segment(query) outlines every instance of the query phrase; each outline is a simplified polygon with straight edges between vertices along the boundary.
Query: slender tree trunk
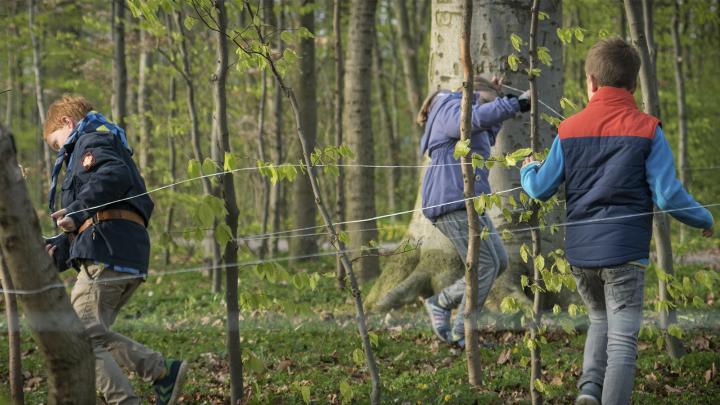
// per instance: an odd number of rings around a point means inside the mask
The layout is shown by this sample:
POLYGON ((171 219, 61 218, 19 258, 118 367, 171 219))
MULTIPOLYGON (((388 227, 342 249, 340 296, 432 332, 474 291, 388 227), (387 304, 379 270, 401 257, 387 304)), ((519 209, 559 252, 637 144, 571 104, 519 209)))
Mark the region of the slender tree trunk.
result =
MULTIPOLYGON (((238 280, 237 253, 238 248, 236 240, 239 214, 236 200, 233 173, 226 173, 221 176, 222 192, 227 210, 226 223, 232 233, 232 239, 225 246, 223 261, 225 266, 226 282, 227 330, 227 346, 230 370, 231 404, 238 404, 243 397, 243 383, 239 325, 238 280)), ((220 162, 223 168, 224 155, 230 152, 230 147, 227 114, 226 82, 228 67, 227 14, 224 0, 215 0, 215 6, 217 13, 217 30, 215 34, 217 42, 216 54, 217 60, 217 68, 213 77, 214 81, 213 95, 214 101, 213 123, 216 147, 224 154, 220 162)))
MULTIPOLYGON (((334 44, 335 66, 335 89, 334 112, 335 134, 335 146, 340 147, 343 143, 343 126, 342 122, 344 102, 344 61, 342 45, 341 28, 342 0, 334 0, 333 15, 333 28, 334 44)), ((341 156, 338 160, 338 174, 336 182, 336 199, 335 214, 338 222, 345 222, 345 168, 341 166, 344 162, 341 156)), ((339 253, 336 258, 336 265, 337 283, 338 289, 345 289, 345 269, 342 263, 342 258, 339 253)), ((346 228, 342 224, 338 226, 338 231, 343 232, 346 228)))
MULTIPOLYGON (((283 97, 282 90, 276 81, 274 99, 275 129, 275 165, 278 166, 283 163, 283 107, 282 103, 283 97)), ((283 182, 278 181, 273 186, 273 192, 271 196, 273 232, 276 233, 281 231, 281 214, 283 211, 284 191, 283 182)), ((283 0, 278 0, 278 3, 281 7, 277 21, 276 31, 279 32, 284 28, 284 17, 283 0)), ((279 251, 279 236, 272 237, 270 245, 271 255, 277 255, 279 251)), ((278 34, 277 41, 278 53, 283 54, 285 47, 284 42, 278 34)))
POLYGON ((113 82, 112 111, 113 121, 117 123, 120 127, 125 127, 125 121, 127 114, 127 71, 125 55, 125 16, 126 0, 112 0, 112 12, 111 16, 112 38, 114 45, 114 53, 112 66, 113 70, 113 82))
MULTIPOLYGON (((625 8, 633 44, 639 51, 642 63, 640 73, 640 81, 645 112, 656 117, 660 118, 660 108, 655 69, 648 48, 648 42, 644 33, 650 31, 645 26, 642 11, 642 4, 632 0, 625 0, 625 8)), ((658 263, 658 268, 670 276, 674 276, 672 248, 670 238, 670 225, 667 213, 656 212, 654 216, 653 227, 658 263)), ((668 311, 661 311, 659 315, 660 319, 660 327, 664 336, 668 353, 673 358, 680 358, 685 351, 681 341, 667 332, 670 325, 676 323, 676 311, 671 307, 668 311)), ((671 298, 667 292, 667 286, 665 281, 659 280, 659 300, 671 302, 671 298)))
MULTIPOLYGON (((193 149, 194 158, 202 165, 204 158, 201 145, 198 116, 195 95, 195 86, 190 66, 190 59, 186 44, 186 37, 183 22, 183 15, 181 10, 174 14, 176 28, 179 33, 179 48, 182 61, 182 70, 186 85, 186 100, 191 123, 190 128, 190 132, 193 149)), ((214 236, 214 231, 210 230, 206 234, 203 244, 207 255, 212 264, 209 275, 213 280, 213 287, 212 291, 216 293, 221 291, 221 280, 218 268, 220 260, 220 251, 214 236)), ((212 190, 211 183, 209 178, 203 177, 201 181, 203 188, 203 192, 206 196, 212 194, 212 190)))
MULTIPOLYGON (((346 77, 345 84, 344 133, 347 138, 348 145, 356 155, 356 162, 361 165, 374 165, 374 140, 372 131, 371 102, 373 37, 377 0, 354 0, 351 4, 348 39, 348 53, 345 65, 346 77)), ((347 169, 347 182, 346 187, 347 197, 346 216, 354 218, 370 218, 376 215, 374 198, 375 194, 374 170, 370 168, 354 167, 347 169)), ((366 221, 361 223, 351 224, 348 228, 351 235, 350 249, 363 257, 357 261, 356 270, 361 281, 367 281, 379 275, 379 262, 375 248, 368 248, 369 256, 360 251, 377 239, 376 221, 366 221)))
MULTIPOLYGON (((535 286, 533 301, 533 319, 530 325, 530 338, 533 343, 531 349, 531 372, 530 389, 532 404, 539 405, 543 403, 542 393, 536 387, 535 381, 541 381, 542 376, 541 372, 542 368, 541 355, 539 343, 542 312, 542 305, 543 283, 538 263, 533 260, 533 282, 535 286)), ((540 141, 538 124, 539 120, 538 101, 537 78, 532 72, 537 67, 538 24, 540 0, 533 0, 531 15, 529 46, 529 75, 528 75, 531 105, 530 118, 530 144, 533 152, 540 152, 540 141)), ((541 243, 540 230, 536 228, 539 224, 539 208, 535 202, 531 202, 533 214, 531 237, 532 243, 532 254, 534 259, 541 254, 541 243)))
MULTIPOLYGON (((20 56, 10 47, 8 47, 7 60, 8 75, 7 84, 7 90, 11 90, 6 93, 6 101, 5 122, 8 127, 12 129, 14 114, 20 111, 16 104, 16 100, 20 100, 22 96, 22 92, 20 91, 20 87, 22 72, 19 68, 20 66, 20 56)), ((18 13, 18 0, 11 0, 8 5, 8 15, 15 17, 18 13)), ((13 18, 8 25, 8 32, 16 38, 19 37, 19 31, 17 26, 14 22, 13 18)))
MULTIPOLYGON (((480 386, 482 382, 482 370, 479 350, 478 309, 478 259, 481 241, 479 219, 472 199, 475 195, 475 174, 472 165, 472 156, 465 155, 461 158, 464 189, 464 195, 468 222, 469 242, 467 256, 465 260, 465 274, 466 286, 465 295, 466 303, 463 315, 464 319, 465 349, 467 363, 469 383, 473 386, 480 386)), ((461 37, 460 42, 460 62, 463 68, 464 76, 460 118, 461 140, 466 141, 470 140, 471 134, 473 87, 473 67, 470 46, 473 10, 473 0, 464 0, 461 37)))
MULTIPOLYGON (((674 0, 674 12, 671 27, 674 57, 674 72, 677 95, 678 125, 679 132, 678 153, 678 158, 679 178, 685 188, 688 189, 690 180, 688 168, 687 110, 685 90, 685 81, 683 69, 683 49, 681 41, 679 25, 681 16, 681 0, 674 0)), ((681 243, 685 243, 687 236, 687 226, 681 225, 680 231, 681 243)))
POLYGON ((396 18, 398 19, 400 53, 403 55, 401 59, 405 78, 405 84, 411 117, 418 113, 422 99, 421 80, 417 69, 418 63, 415 43, 411 37, 410 27, 407 6, 405 0, 393 0, 396 18))
MULTIPOLYGON (((37 110, 39 119, 40 127, 44 127, 46 113, 42 81, 43 73, 41 62, 41 52, 39 39, 36 31, 40 28, 36 25, 37 5, 35 0, 28 0, 29 29, 32 46, 34 80, 37 110)), ((44 141, 41 129, 40 135, 37 140, 38 149, 41 151, 38 156, 42 162, 41 169, 43 173, 49 173, 49 167, 51 160, 50 150, 44 141)), ((46 188, 43 181, 39 181, 38 184, 39 189, 37 194, 42 195, 42 191, 46 188)), ((39 176, 43 180, 46 176, 39 176)))
POLYGON ((16 289, 33 291, 32 293, 17 295, 28 325, 44 357, 49 383, 48 396, 50 404, 94 404, 96 399, 94 383, 95 361, 91 346, 82 324, 72 308, 68 297, 49 256, 45 253, 40 232, 40 227, 15 156, 15 147, 10 134, 0 127, 0 156, 4 156, 0 163, 0 207, 0 250, 5 260, 6 269, 16 289))
POLYGON ((139 164, 141 172, 148 179, 148 163, 150 156, 150 120, 149 118, 151 113, 149 103, 149 87, 147 83, 152 63, 148 34, 145 29, 140 29, 140 51, 138 81, 138 95, 137 108, 140 122, 139 135, 140 146, 139 149, 139 164))
MULTIPOLYGON (((259 109, 258 126, 258 143, 260 159, 263 163, 267 161, 267 157, 265 135, 265 116, 267 100, 267 71, 263 70, 261 79, 262 91, 259 109)), ((270 180, 265 176, 261 176, 263 194, 262 195, 262 205, 261 234, 266 235, 268 228, 269 213, 270 203, 270 180)), ((259 251, 259 255, 260 259, 264 259, 268 251, 268 237, 262 237, 261 244, 259 251)))
POLYGON ((11 291, 15 288, 0 250, 0 280, 4 293, 5 309, 7 321, 9 352, 9 359, 8 363, 11 400, 14 405, 20 405, 24 404, 23 378, 22 369, 21 334, 20 325, 16 297, 11 291))
MULTIPOLYGON (((176 183, 176 163, 177 159, 176 154, 175 139, 175 135, 173 130, 175 118, 177 114, 176 107, 177 98, 176 81, 174 76, 170 78, 169 89, 169 100, 171 105, 168 117, 168 126, 169 130, 167 136, 167 142, 169 154, 169 159, 168 163, 170 175, 170 182, 176 183)), ((170 200, 164 228, 167 235, 171 233, 175 208, 174 201, 170 200)), ((169 266, 171 262, 171 247, 172 243, 168 242, 164 248, 164 262, 165 266, 169 266)), ((171 191, 175 191, 174 185, 171 191)))
MULTIPOLYGON (((306 38, 301 40, 299 53, 300 61, 300 70, 298 88, 298 95, 301 101, 300 105, 304 123, 307 145, 310 150, 315 150, 317 131, 317 98, 316 90, 317 84, 315 68, 315 38, 306 38)), ((309 181, 306 177, 299 177, 293 184, 293 197, 292 202, 295 228, 310 228, 293 234, 290 240, 290 256, 313 254, 319 251, 315 236, 301 236, 315 233, 317 209, 313 203, 313 196, 309 181)), ((308 7, 311 11, 300 14, 300 24, 311 32, 315 34, 314 0, 301 0, 302 7, 308 7)))
MULTIPOLYGON (((388 94, 385 77, 387 75, 384 66, 379 38, 376 30, 375 34, 374 61, 374 69, 380 106, 380 117, 382 132, 381 137, 385 142, 387 146, 388 156, 388 165, 398 165, 400 152, 393 123, 390 114, 390 105, 388 99, 388 94)), ((387 178, 387 190, 388 210, 395 213, 397 209, 397 199, 396 195, 399 182, 399 169, 395 167, 389 170, 387 178)))

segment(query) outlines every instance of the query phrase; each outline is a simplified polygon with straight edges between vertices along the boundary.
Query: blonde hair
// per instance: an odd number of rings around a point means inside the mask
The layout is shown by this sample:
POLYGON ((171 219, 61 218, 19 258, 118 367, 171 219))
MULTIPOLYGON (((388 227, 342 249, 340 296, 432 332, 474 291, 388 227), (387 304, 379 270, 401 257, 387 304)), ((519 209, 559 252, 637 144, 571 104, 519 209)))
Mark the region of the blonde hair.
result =
MULTIPOLYGON (((484 103, 493 101, 498 97, 502 95, 502 93, 498 87, 490 81, 480 75, 474 77, 473 83, 474 91, 480 93, 480 103, 484 103)), ((435 91, 426 98, 422 104, 421 108, 416 117, 416 123, 422 127, 426 124, 431 107, 436 96, 441 91, 435 91)), ((459 91, 463 88, 459 88, 455 91, 459 91)))
POLYGON ((80 121, 86 116, 88 112, 92 111, 93 107, 87 99, 82 96, 72 95, 65 94, 59 99, 53 102, 48 109, 47 115, 43 130, 44 137, 46 137, 51 133, 63 127, 62 118, 68 117, 75 121, 80 121))

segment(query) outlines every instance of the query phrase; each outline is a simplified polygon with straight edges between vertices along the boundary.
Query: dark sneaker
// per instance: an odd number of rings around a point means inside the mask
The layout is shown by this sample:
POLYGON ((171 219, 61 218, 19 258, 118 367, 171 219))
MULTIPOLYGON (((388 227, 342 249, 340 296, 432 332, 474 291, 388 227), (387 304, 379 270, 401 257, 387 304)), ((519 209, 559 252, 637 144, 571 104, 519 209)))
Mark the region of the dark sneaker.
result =
POLYGON ((444 342, 448 342, 448 340, 450 329, 450 325, 451 311, 440 306, 437 300, 438 298, 436 295, 424 300, 424 305, 430 320, 431 327, 435 335, 444 342))
POLYGON ((595 397, 589 394, 581 394, 576 398, 575 403, 575 405, 600 405, 600 401, 595 397))
POLYGON ((168 373, 162 378, 155 381, 153 385, 156 395, 156 404, 161 405, 173 405, 177 403, 183 386, 187 369, 187 362, 179 360, 175 360, 165 359, 165 365, 168 373))
POLYGON ((448 342, 450 343, 458 346, 462 349, 466 348, 465 347, 465 339, 464 334, 457 334, 454 330, 451 335, 451 340, 448 342))

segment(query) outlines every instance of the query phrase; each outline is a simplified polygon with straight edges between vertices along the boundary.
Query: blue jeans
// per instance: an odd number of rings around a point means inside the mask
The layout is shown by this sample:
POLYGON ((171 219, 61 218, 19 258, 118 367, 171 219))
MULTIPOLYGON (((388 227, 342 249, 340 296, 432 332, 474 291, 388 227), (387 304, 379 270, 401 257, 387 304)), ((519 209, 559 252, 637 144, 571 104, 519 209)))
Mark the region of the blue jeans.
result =
MULTIPOLYGON (((481 229, 487 228, 490 233, 486 239, 481 241, 478 262, 478 310, 481 310, 495 280, 508 266, 508 258, 501 239, 497 233, 489 217, 481 214, 479 221, 481 229)), ((466 210, 458 210, 440 216, 433 225, 450 239, 464 263, 468 252, 469 232, 466 210)), ((466 281, 464 275, 438 294, 438 303, 447 309, 458 309, 453 328, 454 334, 460 336, 464 335, 464 316, 466 281)))
POLYGON ((602 390, 601 403, 609 405, 630 404, 636 367, 638 334, 642 323, 643 293, 645 271, 643 267, 628 263, 622 265, 603 268, 579 268, 573 266, 571 271, 576 281, 577 289, 587 308, 590 321, 584 351, 583 372, 578 384, 578 388, 589 382, 597 384, 602 390))

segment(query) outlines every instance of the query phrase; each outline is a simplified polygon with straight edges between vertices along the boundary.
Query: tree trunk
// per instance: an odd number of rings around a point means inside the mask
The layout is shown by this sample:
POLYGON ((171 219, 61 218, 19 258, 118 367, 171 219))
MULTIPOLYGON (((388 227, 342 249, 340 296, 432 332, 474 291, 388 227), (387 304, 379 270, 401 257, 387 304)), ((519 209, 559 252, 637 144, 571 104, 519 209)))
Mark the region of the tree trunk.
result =
MULTIPOLYGON (((263 163, 267 161, 267 157, 265 135, 265 118, 267 99, 267 71, 263 70, 261 79, 262 93, 259 107, 258 124, 258 144, 260 159, 263 163)), ((261 232, 264 236, 267 233, 269 216, 270 202, 270 180, 265 176, 261 176, 262 188, 262 205, 261 232)), ((268 237, 263 237, 261 241, 261 245, 259 249, 259 258, 264 259, 268 251, 268 237)))
MULTIPOLYGON (((243 383, 239 325, 237 246, 238 209, 236 200, 233 173, 224 173, 221 178, 221 186, 227 212, 226 223, 232 233, 232 240, 226 243, 223 257, 226 279, 227 331, 227 346, 230 370, 231 404, 238 404, 243 397, 243 383)), ((223 157, 219 163, 222 168, 225 154, 230 153, 230 147, 227 114, 226 81, 228 68, 227 14, 224 0, 215 0, 215 6, 217 13, 217 30, 215 34, 217 42, 216 48, 217 66, 214 76, 213 98, 214 102, 213 123, 214 143, 221 152, 223 157)))
MULTIPOLYGON (((475 194, 475 170, 472 166, 472 156, 465 155, 461 158, 463 179, 463 190, 468 221, 468 251, 465 260, 465 275, 466 285, 465 294, 464 323, 465 349, 469 384, 476 387, 482 384, 482 370, 479 349, 478 312, 478 259, 481 241, 479 218, 475 210, 473 198, 475 194)), ((461 105, 460 128, 462 142, 471 140, 472 104, 474 90, 473 85, 473 68, 470 47, 473 11, 473 0, 464 0, 462 15, 462 30, 460 40, 460 63, 463 67, 464 77, 461 105)))
MULTIPOLYGON (((681 0, 674 0, 674 11, 671 27, 674 57, 674 72, 677 95, 676 99, 677 101, 679 138, 678 147, 678 158, 679 178, 684 187, 688 189, 690 180, 688 168, 687 110, 685 90, 685 81, 683 69, 683 49, 680 36, 681 0)), ((687 227, 681 224, 681 243, 685 243, 687 236, 687 227)))
MULTIPOLYGON (((177 100, 176 81, 174 76, 170 78, 169 91, 170 111, 168 115, 168 126, 169 130, 167 136, 169 155, 169 159, 168 163, 171 183, 175 183, 177 178, 176 173, 177 159, 173 127, 176 114, 176 104, 177 100)), ((172 226, 175 208, 173 200, 170 200, 165 223, 165 232, 168 236, 172 230, 172 226)), ((164 247, 164 262, 165 266, 169 266, 171 262, 171 252, 172 240, 170 239, 164 247)), ((175 191, 174 185, 171 191, 175 191)))
MULTIPOLYGON (((638 49, 641 58, 640 81, 645 112, 656 117, 660 118, 660 108, 655 68, 648 47, 649 43, 645 36, 649 29, 645 27, 642 11, 642 4, 632 0, 625 0, 625 8, 633 44, 638 49)), ((670 225, 666 213, 655 212, 654 216, 653 227, 657 254, 658 268, 670 276, 674 276, 672 248, 670 238, 670 225)), ((660 311, 660 327, 664 336, 668 353, 673 358, 684 356, 684 349, 681 341, 668 333, 667 330, 670 325, 676 323, 676 311, 672 307, 667 311, 660 311)), ((659 280, 659 300, 670 302, 671 298, 668 294, 666 282, 659 280)))
MULTIPOLYGON (((542 376, 542 363, 539 343, 542 314, 543 283, 540 271, 542 270, 534 259, 541 255, 541 239, 539 226, 539 207, 535 201, 530 202, 533 212, 531 236, 533 263, 533 283, 535 288, 533 292, 533 318, 530 324, 530 338, 533 343, 530 348, 531 354, 531 369, 530 390, 532 405, 539 405, 543 403, 542 393, 536 387, 535 381, 541 382, 542 376)), ((529 72, 528 76, 530 92, 531 109, 530 114, 530 141, 531 149, 535 153, 540 151, 538 120, 539 113, 538 108, 538 101, 537 78, 533 72, 538 67, 537 60, 538 21, 539 17, 540 0, 534 0, 532 4, 529 43, 529 72)))
MULTIPOLYGON (((275 165, 278 166, 283 163, 283 116, 282 103, 283 97, 282 90, 276 81, 274 99, 275 129, 275 165)), ((271 197, 273 233, 281 232, 281 214, 283 211, 284 191, 283 182, 279 181, 273 185, 271 197)), ((282 8, 283 0, 278 0, 280 7, 276 29, 278 33, 284 28, 284 11, 282 8)), ((279 254, 279 236, 273 236, 270 242, 270 252, 272 256, 279 254)), ((284 42, 278 34, 277 41, 278 51, 281 55, 284 51, 284 42)), ((272 5, 273 1, 267 1, 272 5)))
MULTIPOLYGON (((42 81, 43 72, 41 64, 41 54, 40 43, 36 31, 40 28, 36 25, 37 5, 35 0, 29 0, 28 4, 29 8, 29 29, 32 46, 34 78, 36 101, 40 127, 44 127, 46 113, 42 81)), ((41 129, 40 134, 37 140, 38 148, 41 152, 39 156, 42 163, 41 166, 42 173, 49 173, 49 168, 52 160, 49 147, 45 144, 41 129)), ((39 195, 42 195, 42 191, 46 189, 43 181, 38 182, 39 191, 39 195)), ((39 176, 42 180, 45 176, 39 176)))
MULTIPOLYGON (((381 311, 416 302, 419 296, 429 296, 445 287, 463 275, 463 265, 452 243, 420 213, 420 191, 419 186, 414 213, 404 238, 421 245, 413 252, 389 258, 381 276, 368 295, 367 304, 381 311)), ((530 2, 509 0, 489 2, 485 0, 474 0, 473 31, 471 41, 472 58, 476 67, 475 72, 489 79, 494 75, 507 77, 505 82, 517 87, 526 82, 527 78, 525 71, 512 72, 507 65, 507 57, 512 51, 507 32, 525 33, 530 22, 530 2)), ((435 0, 432 4, 432 20, 429 66, 429 93, 441 89, 457 89, 462 81, 458 63, 459 51, 453 44, 460 35, 462 10, 462 0, 455 0, 448 2, 435 0)), ((562 95, 562 61, 561 44, 555 33, 561 19, 561 1, 549 0, 543 10, 549 16, 538 25, 539 46, 547 46, 553 59, 553 67, 543 67, 542 79, 538 84, 538 92, 543 100, 559 110, 556 104, 562 95)), ((520 260, 519 249, 522 244, 531 242, 529 232, 519 232, 505 243, 510 262, 509 268, 496 280, 484 308, 497 309, 504 296, 512 296, 529 304, 528 299, 520 287, 521 274, 532 274, 532 269, 520 260)), ((516 118, 504 122, 493 151, 494 156, 528 146, 528 120, 516 118)), ((493 192, 519 187, 519 170, 496 167, 491 170, 489 179, 493 192)), ((527 227, 508 222, 496 208, 488 212, 499 232, 527 227)), ((545 122, 540 122, 540 149, 550 147, 555 129, 545 122)), ((542 236, 544 245, 549 250, 561 247, 563 237, 560 231, 554 235, 545 232, 542 236)), ((565 303, 574 298, 566 292, 559 295, 549 295, 544 303, 546 308, 556 303, 565 303)), ((559 210, 546 216, 548 223, 561 222, 564 215, 559 210)), ((518 191, 514 195, 517 201, 518 191)))
POLYGON ((140 35, 140 51, 138 81, 138 96, 137 107, 140 125, 139 132, 139 162, 140 170, 143 175, 147 179, 149 175, 148 170, 148 164, 150 157, 150 119, 151 111, 148 103, 149 95, 149 87, 147 83, 152 61, 149 49, 150 45, 147 31, 141 28, 140 35))
POLYGON ((111 26, 112 32, 112 38, 114 46, 113 63, 112 62, 113 76, 112 113, 114 122, 121 127, 125 128, 125 121, 127 114, 127 71, 125 55, 125 16, 126 0, 112 0, 111 26))
POLYGON ((406 0, 392 0, 396 17, 398 21, 400 51, 402 55, 401 59, 404 73, 405 84, 410 112, 410 116, 414 117, 419 111, 422 99, 421 79, 417 69, 418 63, 416 49, 416 45, 411 36, 409 19, 406 0))
POLYGON ((9 354, 8 368, 9 372, 9 381, 11 398, 13 405, 20 405, 24 404, 23 378, 22 369, 21 334, 19 317, 18 313, 16 297, 12 292, 14 286, 1 251, 0 252, 0 280, 4 293, 5 308, 7 323, 8 334, 9 354))
MULTIPOLYGON (((303 176, 296 179, 293 183, 293 197, 292 201, 294 221, 294 227, 307 230, 295 232, 290 239, 290 257, 317 253, 318 247, 315 236, 302 236, 317 233, 315 229, 317 210, 313 202, 313 194, 307 177, 303 176)), ((300 60, 300 70, 298 88, 298 94, 305 132, 307 147, 311 150, 315 149, 317 133, 317 109, 315 59, 315 38, 306 38, 301 40, 299 56, 300 60)), ((300 25, 315 33, 314 0, 304 0, 300 3, 311 10, 300 15, 300 25)), ((297 157, 301 158, 301 152, 297 157)))
POLYGON ((0 213, 0 246, 7 270, 16 289, 28 291, 17 295, 27 322, 45 359, 49 385, 48 398, 50 404, 94 404, 96 400, 94 382, 95 360, 89 340, 80 321, 72 308, 64 287, 50 258, 44 251, 38 219, 29 198, 22 174, 16 160, 14 143, 9 133, 0 127, 0 155, 4 157, 0 163, 0 213))
MULTIPOLYGON (((362 165, 374 165, 374 145, 371 112, 372 58, 374 39, 374 29, 377 0, 352 0, 348 32, 348 53, 345 65, 346 77, 345 83, 344 134, 347 138, 347 144, 356 156, 356 163, 362 165)), ((346 190, 347 195, 346 218, 370 218, 376 216, 374 170, 370 168, 356 167, 348 167, 346 190)), ((370 241, 377 241, 376 221, 367 221, 353 224, 348 227, 350 235, 350 249, 357 256, 366 256, 357 260, 355 268, 362 283, 379 275, 379 262, 376 248, 369 247, 370 241)))
MULTIPOLYGON (((376 79, 380 114, 380 121, 382 133, 381 135, 388 153, 387 158, 387 165, 398 165, 400 161, 399 157, 400 153, 394 126, 390 114, 390 106, 385 76, 387 76, 384 66, 381 47, 376 30, 375 35, 376 45, 373 52, 374 60, 374 70, 376 79)), ((398 204, 396 195, 398 191, 399 179, 399 168, 395 167, 388 170, 387 177, 387 190, 388 212, 396 212, 398 204)))
MULTIPOLYGON (((344 101, 344 65, 341 32, 341 28, 342 0, 334 0, 333 13, 333 28, 335 63, 335 89, 334 112, 335 134, 335 147, 340 147, 343 143, 343 126, 342 122, 344 101)), ((336 199, 335 214, 338 222, 345 222, 344 212, 345 202, 345 168, 342 166, 343 162, 342 156, 338 160, 338 173, 336 181, 336 199)), ((341 290, 345 288, 345 269, 342 263, 342 257, 338 253, 336 260, 337 288, 341 290)), ((337 227, 339 232, 343 232, 346 227, 342 224, 337 227)))

